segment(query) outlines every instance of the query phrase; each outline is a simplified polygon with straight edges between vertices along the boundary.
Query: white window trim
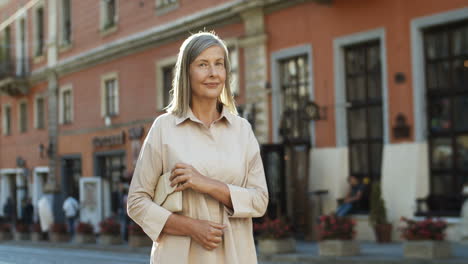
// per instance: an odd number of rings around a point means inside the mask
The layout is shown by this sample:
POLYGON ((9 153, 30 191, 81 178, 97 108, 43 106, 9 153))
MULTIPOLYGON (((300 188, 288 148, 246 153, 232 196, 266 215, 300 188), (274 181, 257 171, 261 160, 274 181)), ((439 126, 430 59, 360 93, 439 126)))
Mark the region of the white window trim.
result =
POLYGON ((119 18, 119 0, 115 0, 115 11, 114 22, 115 22, 114 26, 113 26, 109 28, 105 28, 105 26, 107 18, 106 4, 105 1, 107 0, 100 0, 100 28, 101 32, 114 32, 116 29, 118 24, 119 18))
MULTIPOLYGON (((307 55, 308 57, 309 85, 309 100, 313 101, 315 97, 314 92, 314 80, 315 82, 313 67, 313 49, 311 45, 303 45, 285 49, 272 53, 271 58, 272 93, 273 133, 273 142, 277 143, 281 142, 279 133, 279 129, 281 120, 281 115, 283 110, 281 89, 280 70, 280 62, 281 60, 301 55, 307 55)), ((312 146, 315 146, 315 122, 310 120, 310 133, 312 146)))
POLYGON ((37 129, 42 129, 46 127, 46 121, 45 117, 46 107, 45 108, 46 104, 45 97, 43 94, 39 94, 35 96, 34 103, 34 128, 37 129), (43 128, 39 128, 38 125, 38 119, 39 121, 38 114, 39 114, 37 101, 40 99, 43 99, 44 101, 44 121, 44 126, 43 128))
MULTIPOLYGON (((28 37, 28 17, 26 12, 24 12, 16 19, 15 24, 15 52, 16 56, 19 60, 28 58, 29 49, 27 43, 29 43, 28 37), (25 28, 24 26, 25 33, 24 31, 25 37, 25 43, 22 43, 20 39, 20 30, 21 20, 25 20, 24 21, 25 28), (24 50, 25 50, 25 54, 21 54, 21 45, 25 45, 24 50)), ((20 63, 16 63, 16 72, 20 74, 20 67, 21 67, 20 63)), ((29 65, 25 59, 25 71, 28 72, 29 70, 29 65)))
POLYGON ((424 57, 423 30, 426 28, 449 23, 456 22, 461 20, 468 19, 468 7, 463 8, 437 14, 418 18, 411 20, 411 46, 413 82, 413 95, 414 115, 415 125, 414 123, 415 139, 416 142, 423 142, 427 140, 427 122, 425 93, 426 81, 424 57))
POLYGON ((47 39, 46 32, 47 24, 46 26, 47 16, 46 11, 45 4, 44 0, 40 0, 33 8, 33 48, 33 57, 38 58, 43 58, 46 52, 46 48, 47 44, 46 45, 47 39), (41 8, 42 8, 44 13, 43 12, 44 25, 43 23, 44 29, 44 43, 43 50, 41 55, 37 56, 38 46, 38 40, 37 19, 37 10, 41 8))
POLYGON ((5 135, 11 135, 12 133, 12 123, 13 125, 12 116, 12 108, 11 104, 7 103, 2 105, 2 134, 5 135), (6 128, 6 108, 9 107, 10 109, 10 122, 9 133, 7 133, 6 128))
POLYGON ((115 101, 116 111, 115 115, 119 115, 119 97, 120 99, 119 92, 119 82, 118 73, 116 72, 112 72, 101 76, 101 117, 105 118, 106 116, 106 87, 105 85, 106 81, 110 80, 115 79, 116 87, 116 92, 115 101))
POLYGON ((163 108, 166 107, 163 103, 163 92, 164 86, 163 79, 163 69, 168 66, 175 65, 177 60, 177 55, 172 56, 164 58, 165 59, 157 60, 155 64, 156 64, 156 111, 163 111, 163 108))
MULTIPOLYGON (((71 29, 70 36, 70 42, 65 42, 65 36, 64 32, 65 28, 65 21, 64 12, 63 8, 64 8, 63 2, 66 0, 60 0, 58 4, 59 6, 59 17, 60 21, 59 26, 59 33, 58 31, 59 37, 59 45, 63 47, 67 47, 71 45, 73 41, 73 32, 71 29)), ((73 0, 70 0, 70 13, 71 19, 70 17, 71 23, 71 27, 73 24, 72 14, 73 10, 72 6, 73 4, 73 0)))
POLYGON ((28 116, 29 109, 27 99, 22 99, 18 101, 17 110, 18 130, 20 134, 28 132, 29 126, 28 127, 29 121, 29 114, 28 116), (26 126, 25 131, 21 131, 21 106, 22 104, 26 104, 26 126))
POLYGON ((389 128, 388 93, 387 55, 386 48, 386 32, 384 28, 379 28, 374 30, 363 32, 337 38, 333 41, 334 49, 334 69, 335 103, 335 120, 336 124, 335 128, 336 134, 336 143, 337 147, 343 147, 348 145, 348 136, 346 110, 347 106, 345 80, 345 58, 344 49, 346 46, 374 40, 380 40, 380 52, 382 67, 382 111, 383 115, 382 119, 383 123, 383 144, 389 144, 389 128))

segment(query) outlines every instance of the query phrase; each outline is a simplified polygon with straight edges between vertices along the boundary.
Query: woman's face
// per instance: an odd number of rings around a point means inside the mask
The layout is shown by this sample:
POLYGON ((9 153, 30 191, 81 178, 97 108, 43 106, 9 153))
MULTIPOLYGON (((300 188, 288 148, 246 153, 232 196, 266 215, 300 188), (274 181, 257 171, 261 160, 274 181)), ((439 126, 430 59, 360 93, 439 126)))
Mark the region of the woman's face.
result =
POLYGON ((203 51, 190 65, 190 81, 192 92, 192 99, 196 98, 199 99, 211 99, 216 100, 220 95, 225 84, 226 77, 226 73, 224 57, 225 56, 223 48, 217 46, 213 46, 203 51))

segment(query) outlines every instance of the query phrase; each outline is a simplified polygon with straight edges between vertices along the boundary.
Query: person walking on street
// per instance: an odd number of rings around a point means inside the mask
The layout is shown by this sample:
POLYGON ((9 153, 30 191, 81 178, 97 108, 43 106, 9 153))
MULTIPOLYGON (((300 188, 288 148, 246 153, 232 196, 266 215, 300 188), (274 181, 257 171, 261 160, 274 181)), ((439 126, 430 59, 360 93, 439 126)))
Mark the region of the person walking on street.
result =
POLYGON ((41 226, 42 236, 43 239, 47 239, 47 235, 51 225, 52 224, 54 220, 50 201, 48 197, 45 194, 39 199, 38 204, 38 210, 40 226, 41 226))
POLYGON ((74 237, 75 225, 75 220, 77 216, 79 208, 79 205, 76 199, 72 196, 68 196, 66 200, 65 200, 63 204, 63 208, 67 221, 68 232, 70 233, 72 238, 74 237))
POLYGON ((26 198, 22 206, 22 219, 23 223, 29 226, 32 224, 33 218, 33 213, 34 209, 31 200, 31 198, 26 198))

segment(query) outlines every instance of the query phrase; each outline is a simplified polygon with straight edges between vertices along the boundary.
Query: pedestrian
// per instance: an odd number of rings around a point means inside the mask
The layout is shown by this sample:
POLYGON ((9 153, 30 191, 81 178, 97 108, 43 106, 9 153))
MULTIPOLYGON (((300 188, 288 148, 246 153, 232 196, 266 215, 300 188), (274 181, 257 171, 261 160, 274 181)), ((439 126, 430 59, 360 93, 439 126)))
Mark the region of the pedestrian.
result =
POLYGON ((343 217, 350 213, 356 203, 357 202, 361 199, 364 187, 356 176, 352 175, 348 177, 348 182, 350 185, 350 189, 342 204, 339 206, 336 212, 336 216, 341 217, 343 217))
POLYGON ((9 198, 8 196, 6 203, 4 204, 3 211, 5 222, 10 223, 13 221, 14 211, 14 206, 13 201, 10 196, 9 198))
POLYGON ((66 220, 67 218, 67 225, 68 231, 71 235, 72 239, 74 237, 75 225, 75 220, 77 217, 79 209, 79 205, 77 200, 72 196, 68 196, 64 202, 62 207, 65 214, 66 220))
POLYGON ((48 197, 45 194, 39 199, 38 204, 38 208, 39 220, 41 228, 42 234, 42 239, 47 239, 47 235, 51 225, 52 224, 54 220, 52 211, 51 207, 51 203, 48 197))
POLYGON ((126 210, 127 206, 128 192, 128 188, 122 185, 122 189, 120 198, 120 202, 119 215, 121 230, 121 234, 123 241, 128 241, 128 228, 130 220, 126 210))
POLYGON ((33 220, 33 214, 34 208, 31 201, 31 198, 26 198, 23 200, 22 209, 22 219, 23 223, 27 225, 28 227, 32 224, 33 220))
POLYGON ((228 51, 223 41, 212 33, 202 32, 191 36, 183 42, 178 55, 173 83, 173 98, 167 109, 167 113, 156 118, 144 141, 130 186, 128 200, 128 214, 146 233, 154 242, 150 261, 157 264, 216 263, 233 264, 256 263, 257 259, 252 230, 252 217, 261 217, 267 209, 268 195, 265 177, 258 144, 249 122, 238 116, 230 85, 230 65, 228 51), (183 207, 181 212, 173 213, 152 201, 155 195, 155 187, 159 179, 167 175, 176 192, 182 192, 183 207))

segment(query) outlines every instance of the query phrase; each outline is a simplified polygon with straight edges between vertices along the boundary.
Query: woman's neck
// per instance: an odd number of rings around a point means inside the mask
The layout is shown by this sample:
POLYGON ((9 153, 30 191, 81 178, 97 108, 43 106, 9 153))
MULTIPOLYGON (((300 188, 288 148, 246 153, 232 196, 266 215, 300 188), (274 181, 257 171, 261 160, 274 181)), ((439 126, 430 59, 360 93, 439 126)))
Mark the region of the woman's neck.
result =
POLYGON ((193 114, 208 127, 216 120, 219 118, 220 114, 217 108, 217 100, 209 100, 211 101, 206 100, 200 101, 202 100, 196 100, 192 97, 191 107, 193 114))

